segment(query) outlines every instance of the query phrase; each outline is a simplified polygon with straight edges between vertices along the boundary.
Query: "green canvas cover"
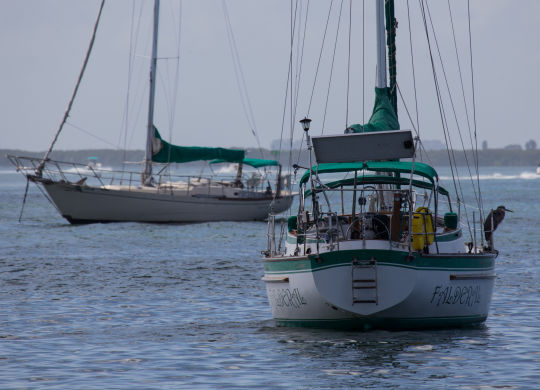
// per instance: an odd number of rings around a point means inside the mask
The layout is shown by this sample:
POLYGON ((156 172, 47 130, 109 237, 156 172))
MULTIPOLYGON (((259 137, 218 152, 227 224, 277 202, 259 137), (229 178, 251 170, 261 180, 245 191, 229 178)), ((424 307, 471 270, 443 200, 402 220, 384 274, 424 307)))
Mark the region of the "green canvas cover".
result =
MULTIPOLYGON (((326 163, 313 166, 311 169, 319 174, 326 173, 346 172, 366 170, 376 172, 390 172, 398 174, 405 173, 410 173, 412 170, 412 162, 408 161, 367 161, 369 162, 339 163, 326 163)), ((438 175, 434 168, 425 163, 415 162, 414 167, 414 174, 421 176, 428 179, 433 183, 437 180, 438 182, 438 175)), ((306 171, 302 177, 299 184, 301 185, 307 182, 309 178, 309 171, 306 171)))
POLYGON ((390 99, 390 92, 389 88, 375 88, 375 102, 373 111, 368 123, 363 125, 359 124, 354 124, 350 126, 354 133, 373 132, 391 130, 399 130, 400 127, 397 115, 390 99))
MULTIPOLYGON (((245 158, 241 161, 244 165, 248 165, 252 167, 257 168, 268 166, 277 166, 280 164, 275 160, 258 159, 252 158, 245 158)), ((209 164, 223 163, 231 161, 229 161, 222 159, 217 159, 210 161, 209 164)))
MULTIPOLYGON (((377 184, 394 184, 408 187, 410 183, 409 178, 377 175, 369 175, 365 176, 358 176, 356 179, 356 184, 360 186, 362 185, 377 184)), ((323 188, 329 188, 331 189, 343 186, 353 186, 355 181, 354 177, 325 183, 323 188)), ((426 182, 417 180, 413 180, 411 184, 415 187, 427 189, 433 189, 433 184, 426 182)), ((448 191, 442 187, 438 185, 437 190, 441 195, 445 196, 449 195, 448 191)), ((311 189, 307 189, 304 193, 306 197, 310 196, 312 192, 311 189)), ((316 190, 322 190, 323 187, 317 187, 316 190)))
POLYGON ((387 40, 388 56, 389 86, 388 94, 389 100, 393 108, 397 117, 397 84, 396 80, 397 76, 396 55, 396 30, 398 23, 395 17, 394 4, 394 0, 387 0, 385 3, 385 24, 387 40))
POLYGON ((170 144, 162 139, 156 127, 154 128, 155 136, 152 148, 153 149, 152 162, 169 163, 173 162, 178 163, 184 163, 194 161, 218 159, 221 159, 228 162, 242 162, 245 156, 245 151, 243 150, 220 148, 188 146, 178 146, 170 144))
MULTIPOLYGON (((407 174, 411 172, 413 167, 413 163, 410 161, 368 161, 366 164, 366 169, 370 171, 379 172, 384 172, 403 173, 407 174)), ((438 175, 434 168, 427 164, 419 162, 415 162, 414 165, 414 174, 424 177, 430 180, 433 183, 436 179, 438 182, 438 175)))

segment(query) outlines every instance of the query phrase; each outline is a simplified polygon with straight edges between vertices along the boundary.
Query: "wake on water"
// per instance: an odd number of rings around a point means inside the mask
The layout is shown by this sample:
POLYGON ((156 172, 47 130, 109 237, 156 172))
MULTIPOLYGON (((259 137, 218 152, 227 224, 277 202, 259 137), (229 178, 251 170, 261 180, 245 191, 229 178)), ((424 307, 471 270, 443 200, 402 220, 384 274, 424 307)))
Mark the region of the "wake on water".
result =
MULTIPOLYGON (((533 172, 522 172, 518 174, 504 174, 496 172, 495 173, 483 175, 479 175, 479 180, 514 180, 518 179, 529 180, 535 180, 540 179, 540 175, 533 172)), ((460 176, 459 178, 462 180, 476 180, 477 178, 476 176, 470 177, 472 176, 460 176)), ((452 180, 452 176, 440 176, 439 179, 442 180, 452 180)))

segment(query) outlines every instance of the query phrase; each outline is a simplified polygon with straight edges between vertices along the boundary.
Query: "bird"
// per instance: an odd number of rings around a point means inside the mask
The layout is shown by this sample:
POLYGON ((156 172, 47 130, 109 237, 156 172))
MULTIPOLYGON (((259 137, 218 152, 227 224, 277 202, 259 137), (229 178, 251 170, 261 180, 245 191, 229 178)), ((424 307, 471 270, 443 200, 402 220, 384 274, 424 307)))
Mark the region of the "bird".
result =
POLYGON ((484 223, 484 231, 485 239, 489 242, 491 242, 492 234, 503 220, 505 216, 505 212, 514 212, 511 210, 507 209, 502 205, 497 207, 497 209, 490 211, 484 223))

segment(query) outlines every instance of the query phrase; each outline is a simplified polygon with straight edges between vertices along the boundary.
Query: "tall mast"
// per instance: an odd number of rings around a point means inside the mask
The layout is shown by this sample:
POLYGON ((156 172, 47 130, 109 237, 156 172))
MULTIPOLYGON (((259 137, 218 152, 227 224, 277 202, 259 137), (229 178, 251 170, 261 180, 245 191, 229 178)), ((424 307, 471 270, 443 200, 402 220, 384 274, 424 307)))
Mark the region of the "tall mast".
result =
POLYGON ((386 55, 385 48, 386 50, 385 35, 385 0, 376 0, 376 24, 377 54, 377 77, 376 88, 387 88, 386 55))
POLYGON ((152 51, 151 62, 150 77, 149 100, 148 114, 147 135, 145 158, 145 167, 143 177, 143 184, 150 184, 150 181, 152 173, 152 143, 154 136, 154 126, 153 121, 154 111, 155 89, 156 78, 157 56, 158 36, 159 10, 160 0, 154 0, 154 13, 153 36, 152 51))

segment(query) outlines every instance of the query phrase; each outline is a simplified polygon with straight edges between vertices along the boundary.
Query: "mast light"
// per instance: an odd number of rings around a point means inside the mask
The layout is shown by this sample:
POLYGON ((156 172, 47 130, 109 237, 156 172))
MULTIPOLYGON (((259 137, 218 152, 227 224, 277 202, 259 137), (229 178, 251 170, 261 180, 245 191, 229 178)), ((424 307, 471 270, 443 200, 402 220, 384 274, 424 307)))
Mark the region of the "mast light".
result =
POLYGON ((305 118, 299 121, 301 123, 302 127, 305 132, 308 132, 310 127, 311 119, 310 119, 306 117, 305 118))

